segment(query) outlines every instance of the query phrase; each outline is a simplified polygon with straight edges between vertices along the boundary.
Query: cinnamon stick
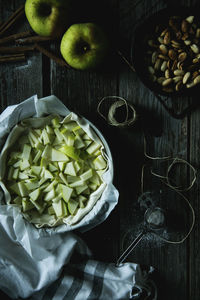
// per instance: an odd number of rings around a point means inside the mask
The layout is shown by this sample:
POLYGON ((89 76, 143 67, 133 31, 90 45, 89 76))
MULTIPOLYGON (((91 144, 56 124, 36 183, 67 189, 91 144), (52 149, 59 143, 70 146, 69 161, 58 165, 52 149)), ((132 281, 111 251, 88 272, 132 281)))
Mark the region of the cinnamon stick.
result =
POLYGON ((20 6, 8 19, 8 20, 3 23, 0 27, 0 35, 1 35, 7 31, 24 13, 24 5, 20 6))
POLYGON ((16 39, 16 43, 21 45, 35 43, 40 42, 51 41, 52 41, 56 38, 50 37, 48 37, 36 35, 34 36, 32 36, 24 38, 22 36, 22 40, 19 36, 19 39, 16 39))
POLYGON ((65 66, 66 67, 71 68, 63 59, 49 51, 45 48, 38 44, 35 44, 35 49, 36 49, 45 55, 49 58, 55 61, 55 62, 61 66, 65 66))
POLYGON ((0 39, 0 44, 5 44, 12 41, 17 41, 18 39, 27 37, 31 36, 32 32, 30 31, 25 31, 27 32, 22 32, 8 36, 0 39))
POLYGON ((24 53, 28 51, 32 51, 35 50, 35 46, 20 46, 18 47, 0 47, 0 53, 3 54, 7 54, 11 53, 15 54, 20 53, 24 53))
POLYGON ((22 61, 26 60, 26 58, 24 54, 18 54, 16 55, 4 56, 0 56, 0 63, 15 62, 22 61))

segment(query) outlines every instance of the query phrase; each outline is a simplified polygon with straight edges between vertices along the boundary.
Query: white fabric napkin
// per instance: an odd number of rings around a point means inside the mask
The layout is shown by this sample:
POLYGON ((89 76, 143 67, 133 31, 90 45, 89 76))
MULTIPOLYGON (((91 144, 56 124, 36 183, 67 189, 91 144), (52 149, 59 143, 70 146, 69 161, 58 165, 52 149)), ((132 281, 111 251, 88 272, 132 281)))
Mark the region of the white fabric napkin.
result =
POLYGON ((119 267, 115 267, 115 263, 106 263, 93 260, 92 255, 90 251, 82 240, 71 232, 63 232, 59 233, 53 229, 38 229, 23 218, 16 207, 2 205, 0 211, 0 235, 1 239, 0 256, 0 289, 6 293, 10 298, 15 299, 19 297, 35 300, 84 300, 97 300, 139 299, 142 294, 148 297, 144 299, 157 299, 155 283, 148 278, 153 270, 151 267, 146 271, 142 271, 138 264, 130 263, 126 263, 119 267))
MULTIPOLYGON (((62 225, 54 228, 37 228, 33 225, 23 218, 19 208, 13 205, 6 205, 3 191, 0 191, 0 239, 1 243, 0 250, 0 289, 13 299, 22 298, 27 298, 35 300, 74 300, 85 300, 89 299, 94 300, 98 300, 139 299, 142 293, 154 300, 157 299, 156 285, 148 278, 154 269, 150 267, 147 271, 142 270, 138 264, 130 263, 126 263, 119 267, 115 267, 114 263, 109 264, 93 260, 92 255, 86 244, 77 236, 71 230, 86 231, 93 227, 98 225, 104 221, 118 202, 118 192, 112 184, 112 176, 108 176, 109 181, 108 186, 109 187, 91 212, 77 225, 70 227, 66 225, 62 225)), ((38 99, 36 95, 19 104, 8 107, 0 116, 0 149, 4 145, 6 136, 8 135, 13 126, 25 118, 33 116, 40 116, 53 113, 65 116, 70 113, 62 102, 54 96, 38 99)))

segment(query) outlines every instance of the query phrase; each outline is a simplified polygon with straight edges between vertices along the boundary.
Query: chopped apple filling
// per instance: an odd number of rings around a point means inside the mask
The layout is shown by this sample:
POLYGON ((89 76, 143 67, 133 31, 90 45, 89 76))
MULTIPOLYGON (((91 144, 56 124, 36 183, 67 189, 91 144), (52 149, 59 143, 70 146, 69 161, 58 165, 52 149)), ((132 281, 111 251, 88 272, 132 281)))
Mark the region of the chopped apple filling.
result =
POLYGON ((71 215, 76 215, 77 211, 86 207, 90 195, 99 188, 102 182, 101 176, 107 167, 107 162, 102 155, 101 150, 101 144, 96 142, 90 138, 82 128, 74 121, 68 121, 68 123, 62 123, 56 117, 51 120, 50 124, 46 125, 42 128, 31 128, 26 136, 21 136, 15 148, 10 151, 8 159, 8 166, 6 180, 6 184, 12 199, 12 203, 20 206, 21 210, 37 221, 44 215, 44 218, 48 220, 48 218, 61 219, 71 215))

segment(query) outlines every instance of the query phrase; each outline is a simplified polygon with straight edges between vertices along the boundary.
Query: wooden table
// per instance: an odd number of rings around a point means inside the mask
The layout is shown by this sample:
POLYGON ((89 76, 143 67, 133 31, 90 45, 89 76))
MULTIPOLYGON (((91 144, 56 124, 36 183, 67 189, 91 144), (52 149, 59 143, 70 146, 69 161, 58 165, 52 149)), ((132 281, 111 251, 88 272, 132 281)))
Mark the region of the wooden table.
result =
MULTIPOLYGON (((153 202, 167 210, 167 228, 163 236, 170 239, 177 240, 184 237, 192 222, 191 212, 188 205, 182 196, 162 183, 160 178, 153 176, 150 171, 151 167, 158 174, 165 175, 168 161, 152 160, 144 157, 144 134, 147 142, 147 153, 153 157, 167 157, 184 159, 198 170, 200 161, 199 150, 199 127, 200 112, 198 107, 190 113, 181 118, 174 118, 165 109, 157 98, 140 80, 137 75, 119 54, 119 50, 131 64, 131 42, 137 24, 153 13, 165 7, 168 1, 150 0, 111 0, 102 1, 98 8, 90 1, 81 5, 76 21, 97 21, 107 30, 113 40, 114 48, 110 61, 99 71, 79 71, 60 66, 37 51, 28 53, 26 62, 6 63, 0 65, 0 113, 9 105, 18 103, 35 94, 41 97, 54 94, 71 110, 87 118, 101 130, 107 140, 113 156, 114 164, 114 183, 119 191, 119 203, 106 221, 92 230, 81 235, 92 251, 96 259, 103 261, 115 262, 123 250, 139 231, 143 221, 144 209, 138 199, 141 194, 141 168, 145 164, 143 181, 144 185, 144 192, 156 192, 154 196, 157 202, 153 202), (112 95, 122 97, 135 106, 138 116, 138 120, 131 128, 118 128, 110 126, 97 112, 97 106, 101 98, 112 95)), ((194 208, 196 216, 196 221, 192 232, 185 242, 178 244, 170 244, 160 240, 157 236, 150 234, 144 238, 126 260, 130 261, 155 267, 155 278, 159 293, 158 299, 185 300, 196 300, 200 299, 199 281, 200 255, 199 249, 200 245, 199 194, 199 179, 197 171, 197 180, 191 189, 184 194, 194 208)), ((21 0, 5 1, 0 0, 0 21, 4 21, 25 1, 21 0)), ((182 165, 174 165, 172 173, 176 174, 176 178, 181 180, 185 186, 191 182, 193 176, 192 169, 182 165)), ((194 100, 190 96, 165 100, 167 104, 172 102, 175 112, 181 111, 194 100)), ((10 34, 31 29, 23 16, 18 23, 6 33, 10 34)), ((181 0, 179 4, 188 6, 197 4, 198 0, 181 0)), ((46 43, 45 48, 58 51, 58 43, 46 43)))

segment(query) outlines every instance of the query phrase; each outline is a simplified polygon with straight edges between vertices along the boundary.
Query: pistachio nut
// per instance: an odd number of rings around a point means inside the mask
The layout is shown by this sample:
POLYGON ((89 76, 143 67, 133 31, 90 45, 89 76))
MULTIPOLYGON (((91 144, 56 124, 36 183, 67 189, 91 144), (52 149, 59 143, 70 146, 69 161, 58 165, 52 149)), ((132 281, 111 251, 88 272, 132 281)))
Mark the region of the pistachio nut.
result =
POLYGON ((187 46, 191 44, 191 41, 187 39, 185 40, 184 41, 185 45, 187 46))
POLYGON ((157 58, 157 59, 154 65, 154 69, 156 70, 160 70, 161 65, 161 61, 162 62, 160 58, 157 58))
POLYGON ((171 39, 170 33, 171 32, 167 31, 164 36, 163 41, 164 44, 167 45, 170 43, 171 39))
POLYGON ((196 78, 199 74, 199 72, 198 71, 194 71, 192 74, 192 79, 196 78))
POLYGON ((181 52, 178 57, 178 59, 181 63, 182 62, 187 58, 187 53, 185 52, 181 52))
POLYGON ((158 56, 158 52, 156 51, 155 50, 152 54, 152 59, 151 57, 152 64, 155 64, 156 60, 158 56))
POLYGON ((190 77, 191 73, 190 72, 186 72, 184 76, 183 77, 183 84, 186 84, 188 80, 190 77))
POLYGON ((168 78, 166 79, 170 78, 170 71, 171 70, 167 69, 165 71, 165 78, 168 78))
POLYGON ((191 22, 192 24, 194 20, 194 16, 188 16, 186 19, 187 22, 191 24, 191 22))
POLYGON ((197 28, 196 31, 196 38, 200 38, 200 28, 197 28))
POLYGON ((151 66, 148 66, 148 70, 150 74, 154 74, 155 73, 155 69, 151 66))
POLYGON ((168 55, 171 60, 175 60, 177 58, 177 54, 176 51, 172 50, 174 49, 169 49, 168 54, 168 55))
POLYGON ((168 51, 168 50, 166 46, 167 45, 161 44, 159 47, 160 50, 162 54, 166 55, 168 51))
POLYGON ((183 76, 185 73, 183 70, 177 69, 175 70, 174 71, 174 75, 179 76, 183 76))
POLYGON ((198 77, 195 77, 193 82, 195 83, 193 84, 197 84, 200 83, 200 75, 196 76, 198 77))
POLYGON ((162 82, 162 86, 167 86, 174 80, 172 78, 168 78, 166 79, 162 82))
POLYGON ((166 33, 168 32, 168 28, 166 28, 161 32, 160 36, 162 37, 165 36, 166 33))
POLYGON ((158 77, 157 80, 158 83, 161 84, 163 84, 161 83, 167 79, 164 77, 158 77))
POLYGON ((167 68, 167 62, 168 61, 164 60, 161 65, 161 71, 165 72, 165 71, 167 68))
POLYGON ((181 44, 178 42, 174 40, 172 40, 171 43, 172 47, 175 48, 180 48, 181 44))
POLYGON ((173 71, 177 69, 177 60, 174 60, 172 65, 171 70, 173 71))
POLYGON ((182 19, 181 28, 182 32, 186 33, 187 32, 189 31, 189 27, 190 25, 188 21, 184 19, 183 21, 182 19))
POLYGON ((169 61, 168 60, 168 56, 161 54, 159 54, 158 57, 162 59, 163 60, 169 61))
POLYGON ((173 76, 173 81, 176 83, 183 80, 181 79, 184 77, 180 76, 175 76, 174 78, 173 76))
POLYGON ((200 53, 199 52, 199 48, 196 44, 192 44, 190 47, 192 51, 196 54, 200 53))
POLYGON ((162 43, 164 42, 164 38, 160 36, 158 38, 159 43, 163 44, 162 43))

